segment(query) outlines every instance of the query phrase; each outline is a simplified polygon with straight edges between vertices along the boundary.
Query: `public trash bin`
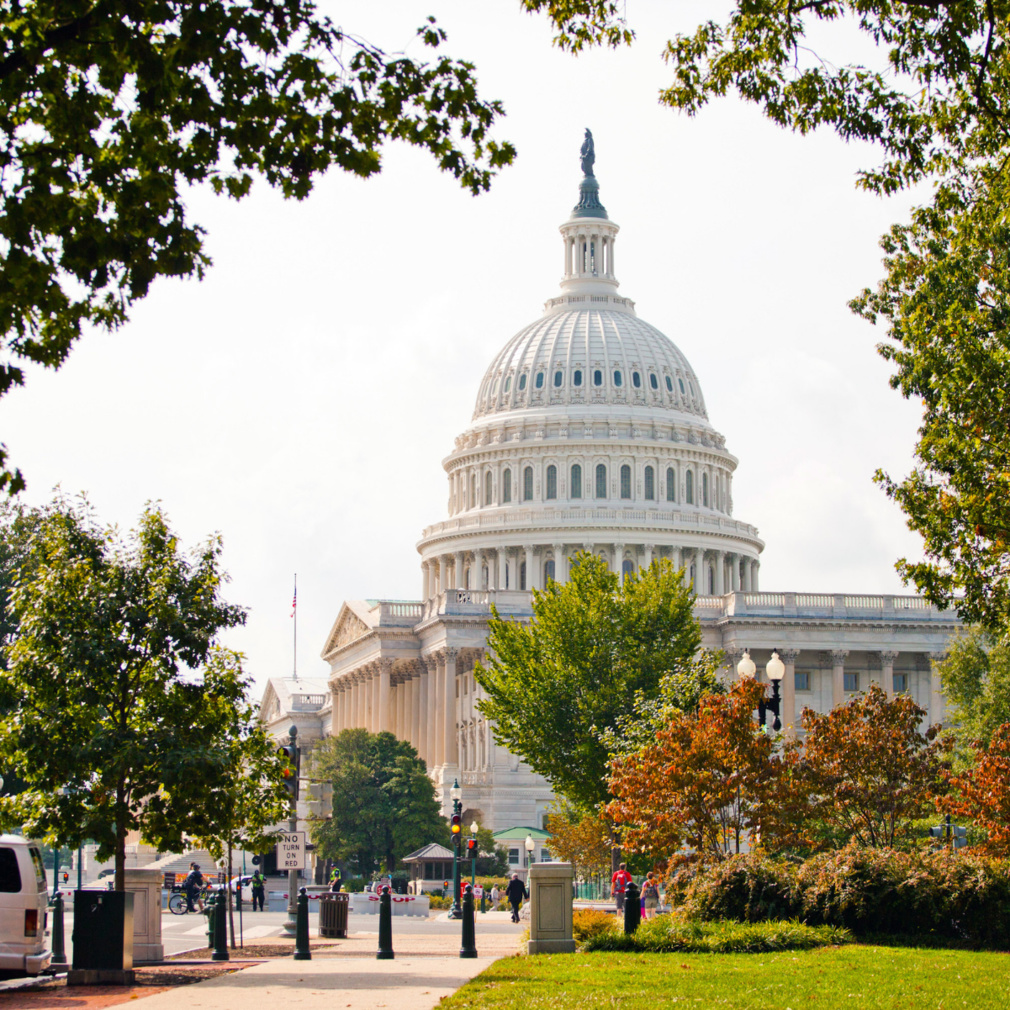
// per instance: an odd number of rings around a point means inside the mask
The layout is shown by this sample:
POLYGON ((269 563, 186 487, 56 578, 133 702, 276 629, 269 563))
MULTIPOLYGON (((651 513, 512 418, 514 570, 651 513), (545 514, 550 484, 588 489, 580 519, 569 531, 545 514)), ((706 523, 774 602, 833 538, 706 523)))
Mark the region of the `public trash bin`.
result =
POLYGON ((77 971, 130 971, 133 966, 133 892, 77 890, 74 897, 73 969, 77 971))
POLYGON ((318 935, 322 937, 346 938, 348 925, 349 895, 345 892, 326 892, 319 895, 319 912, 318 935))

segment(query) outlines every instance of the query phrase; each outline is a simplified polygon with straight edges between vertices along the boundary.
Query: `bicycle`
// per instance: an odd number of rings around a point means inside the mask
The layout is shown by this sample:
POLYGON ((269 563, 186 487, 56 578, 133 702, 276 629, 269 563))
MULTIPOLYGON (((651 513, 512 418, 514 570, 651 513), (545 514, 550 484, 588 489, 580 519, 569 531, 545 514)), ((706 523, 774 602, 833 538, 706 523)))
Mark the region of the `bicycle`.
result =
MULTIPOLYGON (((190 911, 186 893, 181 889, 174 889, 168 901, 168 908, 173 914, 180 915, 186 914, 190 911)), ((194 901, 198 901, 202 907, 206 897, 211 893, 209 886, 205 886, 197 891, 194 897, 194 901)), ((194 905, 193 912, 202 914, 203 908, 198 908, 194 905)))

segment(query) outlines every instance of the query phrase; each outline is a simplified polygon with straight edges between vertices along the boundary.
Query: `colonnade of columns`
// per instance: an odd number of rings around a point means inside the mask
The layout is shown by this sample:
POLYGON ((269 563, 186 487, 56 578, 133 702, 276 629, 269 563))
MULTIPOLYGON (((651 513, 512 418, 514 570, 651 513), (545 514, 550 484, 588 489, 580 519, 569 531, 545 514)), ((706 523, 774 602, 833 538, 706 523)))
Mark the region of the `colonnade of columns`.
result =
POLYGON ((423 600, 431 599, 448 590, 519 590, 542 589, 549 578, 562 583, 567 581, 570 565, 578 551, 586 551, 604 556, 616 574, 623 574, 626 560, 634 568, 650 565, 655 558, 666 557, 678 568, 683 567, 696 595, 723 595, 730 592, 758 592, 759 561, 754 557, 736 552, 702 547, 590 542, 531 544, 453 552, 430 557, 422 561, 423 600))
POLYGON ((481 650, 466 649, 465 670, 459 670, 461 651, 456 648, 442 648, 415 660, 399 661, 384 656, 331 681, 333 700, 332 733, 337 734, 345 729, 360 727, 374 733, 388 731, 411 744, 430 769, 439 766, 476 768, 482 754, 485 763, 493 752, 490 731, 475 705, 481 695, 471 672, 481 650), (466 760, 459 760, 462 751, 466 760))

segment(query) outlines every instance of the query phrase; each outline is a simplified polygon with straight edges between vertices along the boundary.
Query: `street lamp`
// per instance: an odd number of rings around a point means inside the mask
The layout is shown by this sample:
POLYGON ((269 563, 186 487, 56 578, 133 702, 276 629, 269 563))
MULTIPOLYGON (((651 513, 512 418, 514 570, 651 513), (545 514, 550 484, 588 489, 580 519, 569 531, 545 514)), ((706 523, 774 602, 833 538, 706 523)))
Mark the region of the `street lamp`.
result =
POLYGON ((527 882, 529 881, 530 871, 530 867, 532 862, 532 858, 535 847, 535 843, 532 835, 528 833, 525 843, 525 847, 527 855, 527 882))
POLYGON ((475 819, 470 825, 471 839, 469 847, 471 855, 471 885, 475 890, 475 872, 477 852, 477 844, 476 840, 479 826, 475 819))
POLYGON ((449 794, 453 804, 453 811, 451 819, 451 830, 453 849, 453 899, 449 914, 449 919, 462 919, 462 910, 460 904, 460 864, 462 791, 458 782, 455 778, 449 794))
MULTIPOLYGON (((767 712, 773 713, 774 719, 771 728, 775 731, 780 731, 782 727, 780 716, 781 703, 780 686, 785 674, 785 666, 779 656, 777 651, 773 651, 770 659, 766 665, 766 673, 772 686, 772 699, 763 698, 759 703, 759 720, 762 726, 765 726, 767 712)), ((738 674, 743 681, 755 678, 757 667, 746 650, 743 657, 738 664, 737 669, 738 674)))

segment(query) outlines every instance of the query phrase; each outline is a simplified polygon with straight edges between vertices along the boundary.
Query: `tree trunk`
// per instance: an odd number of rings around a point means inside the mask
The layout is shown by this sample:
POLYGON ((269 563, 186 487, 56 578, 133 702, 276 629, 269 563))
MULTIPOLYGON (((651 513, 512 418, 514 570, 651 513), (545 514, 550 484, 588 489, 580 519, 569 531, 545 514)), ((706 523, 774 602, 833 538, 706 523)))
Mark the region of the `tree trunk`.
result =
POLYGON ((125 891, 125 842, 127 831, 124 813, 125 801, 123 785, 117 786, 116 827, 114 887, 116 891, 125 891))

